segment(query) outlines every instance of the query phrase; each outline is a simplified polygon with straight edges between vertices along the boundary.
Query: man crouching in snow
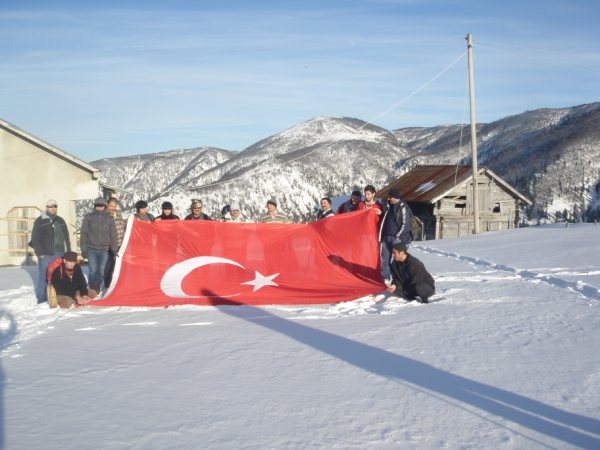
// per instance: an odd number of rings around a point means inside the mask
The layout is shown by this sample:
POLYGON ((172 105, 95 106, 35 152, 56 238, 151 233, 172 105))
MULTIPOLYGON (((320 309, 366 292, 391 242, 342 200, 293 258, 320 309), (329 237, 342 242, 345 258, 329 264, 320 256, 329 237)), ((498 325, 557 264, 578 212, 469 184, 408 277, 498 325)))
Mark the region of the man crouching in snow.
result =
POLYGON ((407 300, 414 300, 419 297, 422 303, 428 303, 429 297, 435 294, 435 285, 433 277, 427 271, 422 262, 415 257, 407 253, 407 247, 403 242, 397 241, 392 246, 392 257, 393 261, 390 268, 392 279, 392 283, 386 290, 392 293, 407 300))
POLYGON ((59 306, 62 308, 69 308, 76 304, 82 305, 89 302, 87 283, 83 274, 81 267, 77 262, 77 253, 68 250, 64 255, 62 264, 54 269, 51 276, 51 284, 49 296, 49 303, 51 307, 59 306), (52 302, 52 297, 56 297, 56 302, 52 302))

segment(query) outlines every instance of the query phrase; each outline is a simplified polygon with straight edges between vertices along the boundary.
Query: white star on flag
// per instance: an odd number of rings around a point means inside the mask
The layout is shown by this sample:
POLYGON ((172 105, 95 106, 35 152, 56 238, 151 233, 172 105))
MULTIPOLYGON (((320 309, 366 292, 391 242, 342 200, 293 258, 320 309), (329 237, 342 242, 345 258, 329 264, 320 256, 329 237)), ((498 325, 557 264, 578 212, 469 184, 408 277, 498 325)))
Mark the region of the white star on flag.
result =
POLYGON ((280 274, 279 273, 269 276, 265 276, 255 270, 255 279, 250 281, 241 283, 242 284, 253 285, 253 292, 255 292, 262 288, 266 286, 278 286, 278 284, 272 281, 276 277, 280 274))

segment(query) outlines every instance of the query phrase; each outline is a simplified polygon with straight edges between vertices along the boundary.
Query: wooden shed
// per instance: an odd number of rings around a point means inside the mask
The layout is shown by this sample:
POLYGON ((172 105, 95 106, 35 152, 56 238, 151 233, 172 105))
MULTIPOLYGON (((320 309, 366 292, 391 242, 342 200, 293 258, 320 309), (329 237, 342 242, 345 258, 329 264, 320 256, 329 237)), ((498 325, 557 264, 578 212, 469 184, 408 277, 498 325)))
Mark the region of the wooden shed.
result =
POLYGON ((58 204, 58 214, 66 220, 69 229, 72 246, 77 249, 77 241, 75 234, 77 230, 76 201, 96 198, 99 194, 99 170, 87 163, 1 119, 0 121, 0 265, 15 264, 26 264, 32 261, 31 249, 27 247, 34 219, 44 210, 47 200, 54 199, 58 204))
MULTIPOLYGON (((378 192, 377 197, 386 198, 389 190, 393 188, 399 189, 402 197, 410 206, 414 216, 419 217, 423 227, 422 233, 414 233, 416 239, 436 239, 465 236, 473 233, 473 175, 471 166, 429 165, 419 165, 378 192)), ((479 201, 480 223, 480 232, 516 228, 519 223, 519 211, 522 206, 531 205, 531 201, 517 191, 488 168, 482 166, 478 171, 477 181, 479 201)))

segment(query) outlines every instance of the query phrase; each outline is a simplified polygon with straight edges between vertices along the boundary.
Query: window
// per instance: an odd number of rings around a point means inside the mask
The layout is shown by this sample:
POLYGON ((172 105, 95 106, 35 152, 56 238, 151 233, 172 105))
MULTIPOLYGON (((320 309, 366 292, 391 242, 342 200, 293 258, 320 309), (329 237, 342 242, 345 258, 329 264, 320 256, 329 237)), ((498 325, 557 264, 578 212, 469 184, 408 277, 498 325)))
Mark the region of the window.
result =
POLYGON ((40 210, 35 207, 14 207, 9 210, 6 217, 8 234, 8 244, 9 256, 25 256, 31 250, 28 246, 28 243, 31 238, 31 232, 35 218, 40 215, 40 210))

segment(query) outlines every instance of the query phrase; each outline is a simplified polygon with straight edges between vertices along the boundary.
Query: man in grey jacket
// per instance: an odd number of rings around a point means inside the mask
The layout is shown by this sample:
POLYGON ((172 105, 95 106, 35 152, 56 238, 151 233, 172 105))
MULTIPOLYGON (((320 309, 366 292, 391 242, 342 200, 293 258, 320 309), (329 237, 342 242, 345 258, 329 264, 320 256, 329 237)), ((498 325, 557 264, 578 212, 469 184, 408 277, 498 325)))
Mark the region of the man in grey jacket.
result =
POLYGON ((99 293, 103 282, 105 265, 107 264, 109 248, 114 254, 117 254, 117 236, 115 221, 106 211, 106 206, 107 202, 104 198, 100 197, 94 201, 94 211, 86 215, 83 220, 80 237, 80 246, 83 256, 88 258, 89 276, 89 287, 97 293, 99 293))

